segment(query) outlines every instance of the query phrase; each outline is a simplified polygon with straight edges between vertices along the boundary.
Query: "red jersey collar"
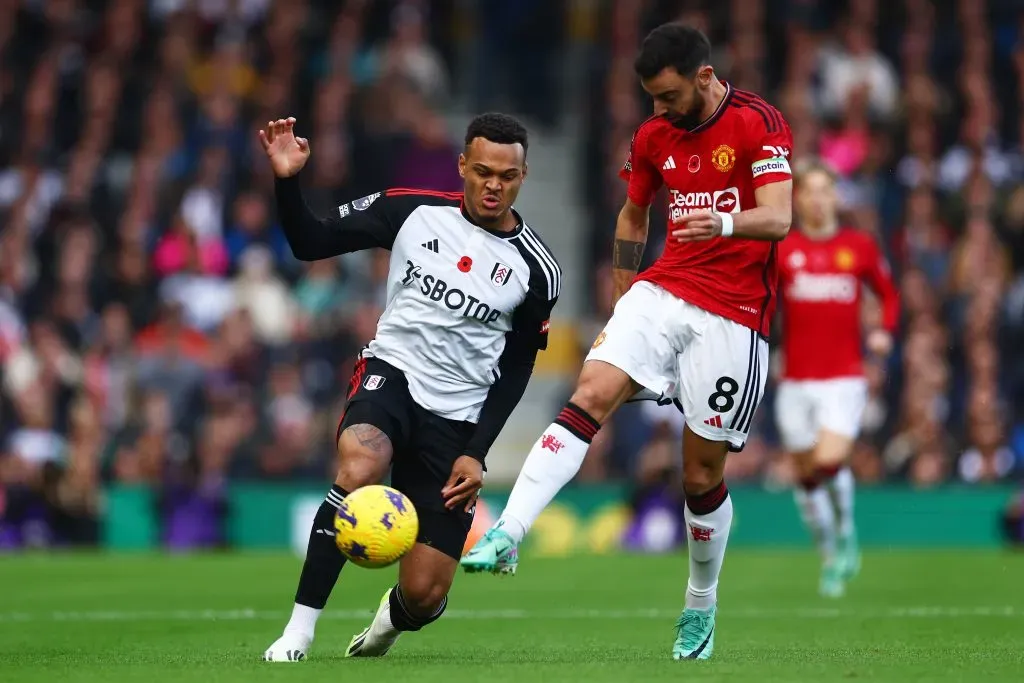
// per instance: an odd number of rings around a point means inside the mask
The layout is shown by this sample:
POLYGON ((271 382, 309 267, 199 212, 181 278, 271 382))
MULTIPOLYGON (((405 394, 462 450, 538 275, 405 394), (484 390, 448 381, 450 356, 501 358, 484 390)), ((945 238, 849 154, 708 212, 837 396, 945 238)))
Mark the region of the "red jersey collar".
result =
MULTIPOLYGON (((691 129, 687 129, 689 133, 695 134, 707 129, 717 121, 727 108, 734 92, 734 90, 729 82, 725 81, 721 81, 726 87, 726 92, 724 96, 716 109, 710 116, 695 127, 691 129)), ((677 127, 682 127, 677 123, 672 121, 673 125, 677 127)))

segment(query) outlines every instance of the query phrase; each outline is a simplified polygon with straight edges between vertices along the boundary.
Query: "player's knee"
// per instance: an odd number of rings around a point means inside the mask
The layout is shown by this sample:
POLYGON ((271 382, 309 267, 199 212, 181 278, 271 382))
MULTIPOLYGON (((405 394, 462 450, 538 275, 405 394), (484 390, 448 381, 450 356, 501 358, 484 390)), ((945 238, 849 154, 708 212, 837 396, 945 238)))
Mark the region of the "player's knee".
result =
POLYGON ((703 494, 715 487, 723 481, 725 465, 729 444, 724 441, 713 441, 700 436, 688 428, 684 430, 683 449, 683 476, 685 493, 690 496, 703 494))
POLYGON ((402 583, 401 590, 407 609, 416 616, 429 616, 438 612, 450 588, 450 583, 428 576, 418 575, 411 580, 402 583))
POLYGON ((690 468, 684 474, 684 490, 687 496, 692 496, 701 495, 709 491, 723 481, 723 475, 720 473, 716 473, 706 468, 690 468))
POLYGON ((812 458, 814 465, 820 468, 826 468, 839 466, 849 459, 853 446, 853 440, 846 436, 823 429, 812 452, 812 458))
POLYGON ((685 493, 690 496, 700 495, 712 489, 724 480, 724 457, 692 457, 688 454, 684 459, 683 480, 685 493))
POLYGON ((599 421, 603 420, 608 411, 602 408, 603 401, 599 391, 591 384, 580 384, 575 391, 569 401, 599 421))
POLYGON ((617 383, 610 381, 599 373, 584 373, 580 378, 570 401, 584 411, 599 423, 603 423, 605 420, 621 401, 623 390, 617 383))

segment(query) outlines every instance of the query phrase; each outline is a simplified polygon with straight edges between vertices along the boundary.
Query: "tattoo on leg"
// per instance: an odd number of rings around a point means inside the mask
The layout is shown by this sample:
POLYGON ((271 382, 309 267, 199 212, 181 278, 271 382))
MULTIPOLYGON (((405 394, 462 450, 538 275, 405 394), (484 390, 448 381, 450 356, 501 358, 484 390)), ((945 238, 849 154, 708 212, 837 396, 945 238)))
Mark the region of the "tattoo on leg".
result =
POLYGON ((644 242, 616 239, 613 246, 613 253, 612 264, 613 268, 634 271, 638 271, 641 265, 645 244, 644 242))
POLYGON ((381 453, 390 449, 391 445, 389 437, 382 432, 379 428, 368 424, 358 424, 350 427, 346 430, 351 432, 357 439, 361 446, 377 453, 381 453))

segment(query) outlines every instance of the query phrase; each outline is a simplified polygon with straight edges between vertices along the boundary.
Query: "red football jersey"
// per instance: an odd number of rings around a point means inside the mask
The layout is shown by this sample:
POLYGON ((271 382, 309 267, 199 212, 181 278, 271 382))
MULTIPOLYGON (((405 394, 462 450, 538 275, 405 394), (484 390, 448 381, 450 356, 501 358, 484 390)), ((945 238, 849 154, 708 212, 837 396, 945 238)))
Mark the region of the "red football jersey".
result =
POLYGON ((886 262, 877 244, 869 234, 851 229, 843 229, 827 239, 815 239, 797 230, 792 231, 779 246, 779 276, 783 338, 784 378, 795 380, 819 380, 862 376, 861 284, 866 284, 880 297, 883 311, 883 327, 891 332, 895 331, 899 315, 899 299, 886 262))
MULTIPOLYGON (((700 209, 734 213, 756 207, 755 188, 792 178, 788 160, 793 146, 790 128, 780 113, 755 94, 739 90, 726 83, 727 93, 715 113, 695 129, 685 130, 664 116, 652 116, 636 130, 629 158, 619 175, 628 181, 627 195, 635 204, 648 207, 663 183, 669 190, 669 220, 700 209)), ((774 307, 777 275, 776 243, 730 237, 700 242, 681 243, 671 237, 671 224, 663 254, 636 279, 650 281, 690 303, 767 335, 774 307)))

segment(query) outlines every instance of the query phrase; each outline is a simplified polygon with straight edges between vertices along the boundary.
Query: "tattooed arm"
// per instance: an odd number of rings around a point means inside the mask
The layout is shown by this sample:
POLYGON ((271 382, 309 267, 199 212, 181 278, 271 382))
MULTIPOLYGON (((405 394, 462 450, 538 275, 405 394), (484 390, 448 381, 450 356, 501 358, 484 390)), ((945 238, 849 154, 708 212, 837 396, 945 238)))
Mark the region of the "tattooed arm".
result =
POLYGON ((614 282, 612 303, 613 307, 630 286, 640 267, 649 229, 649 207, 636 205, 632 200, 627 199, 617 219, 612 261, 614 282))

